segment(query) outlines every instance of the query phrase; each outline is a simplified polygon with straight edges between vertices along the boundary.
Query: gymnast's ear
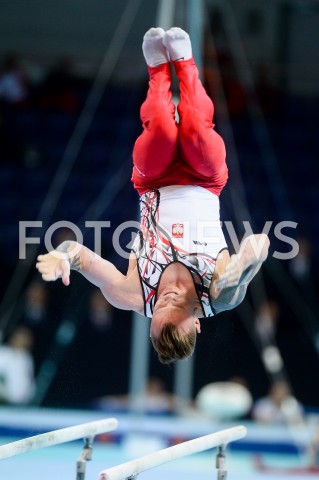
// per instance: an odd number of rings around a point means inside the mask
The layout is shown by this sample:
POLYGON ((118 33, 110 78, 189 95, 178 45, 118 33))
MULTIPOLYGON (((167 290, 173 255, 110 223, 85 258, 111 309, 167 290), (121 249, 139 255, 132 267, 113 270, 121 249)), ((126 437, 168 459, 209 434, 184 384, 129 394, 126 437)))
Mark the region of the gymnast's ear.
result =
POLYGON ((200 322, 198 318, 196 318, 195 323, 195 328, 197 333, 201 333, 201 327, 200 322))

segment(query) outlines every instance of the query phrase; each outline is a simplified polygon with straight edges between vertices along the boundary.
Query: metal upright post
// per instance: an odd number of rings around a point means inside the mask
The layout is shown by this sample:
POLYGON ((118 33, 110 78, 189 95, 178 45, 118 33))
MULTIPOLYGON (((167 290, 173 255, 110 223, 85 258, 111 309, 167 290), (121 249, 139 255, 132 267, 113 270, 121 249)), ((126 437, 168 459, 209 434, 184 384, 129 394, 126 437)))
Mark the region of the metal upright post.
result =
MULTIPOLYGON (((129 390, 131 401, 131 410, 136 412, 136 413, 140 411, 138 403, 138 395, 145 391, 149 369, 149 353, 150 347, 149 328, 149 322, 139 314, 135 313, 133 317, 133 330, 132 334, 130 381, 129 390)), ((158 5, 155 23, 157 27, 161 27, 166 30, 172 26, 176 4, 176 0, 159 0, 158 5)))
POLYGON ((187 22, 187 30, 190 36, 192 43, 192 47, 193 53, 200 75, 202 74, 203 66, 202 55, 203 49, 204 15, 203 17, 204 8, 204 4, 203 0, 186 0, 187 4, 186 8, 187 12, 186 16, 187 22))
MULTIPOLYGON (((187 26, 186 28, 191 38, 193 55, 195 59, 200 75, 202 70, 202 54, 203 24, 203 4, 202 0, 186 0, 186 20, 187 26)), ((192 397, 194 363, 195 357, 195 353, 185 361, 177 362, 175 367, 174 394, 184 403, 189 403, 192 397)))
POLYGON ((86 464, 86 462, 92 460, 93 446, 93 438, 91 437, 87 437, 89 438, 84 438, 84 446, 80 457, 77 461, 76 466, 76 480, 85 480, 86 464))
POLYGON ((218 451, 216 457, 217 478, 217 480, 226 480, 227 476, 226 463, 226 445, 224 444, 219 446, 218 447, 218 451))
POLYGON ((149 371, 149 353, 150 349, 149 326, 149 320, 134 312, 131 348, 130 377, 129 383, 130 405, 131 411, 135 413, 143 413, 139 404, 139 399, 145 390, 149 371))

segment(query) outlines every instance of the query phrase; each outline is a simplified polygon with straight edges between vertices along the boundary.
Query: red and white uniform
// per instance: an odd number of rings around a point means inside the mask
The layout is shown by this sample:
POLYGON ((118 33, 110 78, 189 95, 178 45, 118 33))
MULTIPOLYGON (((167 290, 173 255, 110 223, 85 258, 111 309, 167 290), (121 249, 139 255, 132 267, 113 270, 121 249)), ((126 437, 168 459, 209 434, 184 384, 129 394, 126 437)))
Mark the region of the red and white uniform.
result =
POLYGON ((209 295, 209 288, 214 271, 216 257, 221 250, 227 247, 220 225, 219 216, 219 195, 227 181, 228 175, 224 142, 214 129, 213 119, 214 107, 198 77, 198 71, 193 59, 174 62, 175 71, 180 82, 179 124, 175 120, 175 106, 172 101, 171 82, 171 63, 165 63, 155 67, 148 67, 150 75, 149 87, 146 99, 141 108, 141 118, 143 126, 143 132, 136 141, 133 152, 133 168, 132 181, 136 190, 140 193, 141 219, 141 229, 133 247, 136 256, 145 302, 145 315, 151 317, 155 306, 157 289, 161 275, 167 266, 174 261, 182 262, 191 273, 202 306, 203 316, 210 316, 214 314, 209 295))
POLYGON ((213 316, 214 312, 210 298, 209 289, 214 271, 216 258, 219 252, 227 247, 225 239, 219 222, 219 200, 217 196, 201 187, 191 186, 171 186, 147 192, 140 197, 141 217, 141 229, 132 247, 137 259, 137 263, 144 299, 144 313, 148 318, 152 316, 157 297, 157 291, 162 274, 169 264, 176 262, 182 263, 189 271, 192 276, 196 292, 201 304, 203 317, 213 316))

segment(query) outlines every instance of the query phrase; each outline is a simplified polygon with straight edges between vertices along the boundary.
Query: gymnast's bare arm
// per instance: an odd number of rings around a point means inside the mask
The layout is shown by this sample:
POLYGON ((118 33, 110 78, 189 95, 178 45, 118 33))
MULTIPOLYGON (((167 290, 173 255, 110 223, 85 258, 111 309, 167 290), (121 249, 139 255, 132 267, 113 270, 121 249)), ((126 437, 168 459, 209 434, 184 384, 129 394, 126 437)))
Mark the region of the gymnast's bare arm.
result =
POLYGON ((266 234, 259 234, 257 235, 250 235, 243 240, 240 246, 238 253, 231 256, 227 252, 217 259, 215 272, 210 289, 212 300, 217 313, 221 311, 233 309, 241 303, 245 296, 249 284, 261 268, 262 263, 267 259, 270 242, 266 234))
POLYGON ((86 247, 74 241, 65 241, 55 250, 47 254, 38 256, 36 267, 45 281, 54 281, 61 278, 64 285, 68 286, 70 283, 70 271, 73 270, 77 271, 93 284, 99 287, 106 299, 115 307, 126 310, 133 310, 139 312, 143 312, 143 301, 140 283, 136 266, 136 259, 131 258, 127 275, 124 275, 116 269, 114 265, 101 257, 86 247))

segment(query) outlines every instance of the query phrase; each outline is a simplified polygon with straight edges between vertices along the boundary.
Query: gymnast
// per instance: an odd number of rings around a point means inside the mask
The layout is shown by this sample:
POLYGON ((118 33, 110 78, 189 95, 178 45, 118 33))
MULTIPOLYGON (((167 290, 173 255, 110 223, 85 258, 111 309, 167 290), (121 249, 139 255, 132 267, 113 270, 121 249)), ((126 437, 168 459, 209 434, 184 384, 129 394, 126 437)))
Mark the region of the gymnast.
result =
POLYGON ((224 141, 213 128, 214 106, 201 83, 192 54, 190 36, 180 28, 175 27, 165 31, 160 28, 152 28, 145 33, 142 47, 150 78, 148 92, 140 111, 143 131, 134 144, 132 182, 140 197, 141 225, 132 248, 126 276, 118 271, 114 265, 86 247, 74 241, 65 241, 50 253, 39 255, 36 266, 44 281, 54 281, 60 278, 66 287, 70 282, 70 271, 74 269, 99 288, 107 300, 116 308, 135 311, 151 319, 150 333, 152 342, 161 363, 169 363, 177 359, 184 359, 193 353, 197 335, 200 331, 200 318, 213 316, 223 311, 232 309, 242 303, 248 286, 268 256, 269 240, 266 234, 250 235, 243 239, 236 254, 230 255, 220 222, 219 196, 227 181, 228 173, 224 141), (180 97, 178 108, 179 121, 176 120, 176 107, 172 101, 171 82, 173 68, 179 81, 180 97))

